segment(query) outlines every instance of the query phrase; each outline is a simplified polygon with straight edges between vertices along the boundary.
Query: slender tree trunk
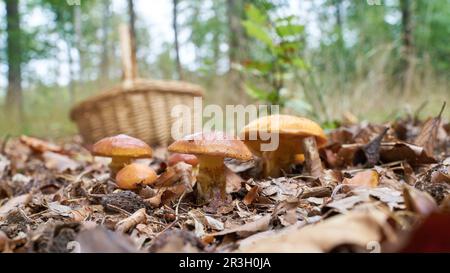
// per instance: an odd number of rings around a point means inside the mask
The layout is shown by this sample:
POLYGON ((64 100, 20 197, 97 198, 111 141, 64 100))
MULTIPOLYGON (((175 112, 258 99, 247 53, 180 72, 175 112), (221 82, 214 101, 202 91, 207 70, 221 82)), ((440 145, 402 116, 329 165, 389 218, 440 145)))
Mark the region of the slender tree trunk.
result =
POLYGON ((243 4, 244 1, 240 0, 227 0, 227 12, 229 32, 229 57, 230 69, 229 74, 232 85, 235 90, 242 94, 241 98, 244 99, 243 84, 244 79, 242 74, 237 71, 233 69, 233 64, 238 64, 242 62, 244 58, 245 44, 246 36, 241 24, 241 21, 244 15, 243 4))
POLYGON ((131 38, 132 52, 132 56, 135 56, 132 58, 136 58, 137 47, 136 36, 136 15, 134 5, 134 0, 128 0, 128 5, 129 21, 131 38))
POLYGON ((81 82, 83 81, 85 77, 84 73, 85 61, 85 57, 84 52, 82 46, 82 29, 81 14, 81 10, 80 6, 75 6, 74 11, 74 22, 75 34, 76 40, 74 45, 76 46, 78 53, 79 61, 78 59, 79 72, 78 81, 81 82))
POLYGON ((178 77, 178 79, 182 80, 183 78, 182 68, 180 58, 179 46, 178 33, 178 6, 179 0, 173 0, 173 24, 174 38, 174 42, 176 58, 176 66, 178 77))
POLYGON ((412 16, 412 4, 410 0, 400 0, 400 7, 402 16, 401 23, 402 38, 401 36, 402 44, 402 69, 403 73, 402 86, 403 92, 409 92, 411 88, 414 71, 413 61, 414 57, 413 35, 412 32, 413 27, 412 16))
POLYGON ((109 43, 108 38, 109 34, 109 30, 110 18, 111 15, 110 10, 110 4, 111 4, 110 0, 103 0, 103 6, 102 29, 102 51, 100 69, 100 79, 102 84, 107 83, 109 80, 109 47, 108 49, 109 43))
POLYGON ((22 79, 21 72, 21 66, 22 60, 21 53, 21 29, 20 25, 19 0, 6 0, 7 38, 7 51, 8 73, 8 85, 6 103, 7 114, 16 120, 22 121, 23 115, 22 88, 21 83, 22 79))

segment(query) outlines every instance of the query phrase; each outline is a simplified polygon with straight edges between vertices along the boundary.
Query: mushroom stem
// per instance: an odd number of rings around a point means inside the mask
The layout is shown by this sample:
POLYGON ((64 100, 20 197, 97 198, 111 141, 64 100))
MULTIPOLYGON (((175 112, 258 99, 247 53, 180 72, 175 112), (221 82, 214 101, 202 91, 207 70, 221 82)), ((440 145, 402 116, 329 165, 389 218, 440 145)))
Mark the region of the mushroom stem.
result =
POLYGON ((111 176, 113 177, 124 167, 132 163, 132 159, 127 157, 113 157, 111 162, 109 165, 109 167, 111 171, 111 176))
POLYGON ((219 194, 220 198, 224 200, 226 193, 226 187, 225 166, 222 157, 208 156, 203 155, 198 157, 199 161, 199 171, 197 177, 197 187, 198 197, 199 201, 206 201, 217 196, 215 194, 219 194))
POLYGON ((290 148, 280 146, 278 150, 272 151, 263 152, 264 170, 264 176, 266 177, 270 176, 271 177, 278 177, 282 174, 281 170, 287 170, 292 162, 294 163, 295 155, 290 148))
POLYGON ((305 160, 304 164, 305 166, 305 174, 310 175, 316 177, 320 177, 323 172, 323 168, 317 146, 316 139, 313 137, 308 137, 302 140, 302 147, 304 152, 305 160))

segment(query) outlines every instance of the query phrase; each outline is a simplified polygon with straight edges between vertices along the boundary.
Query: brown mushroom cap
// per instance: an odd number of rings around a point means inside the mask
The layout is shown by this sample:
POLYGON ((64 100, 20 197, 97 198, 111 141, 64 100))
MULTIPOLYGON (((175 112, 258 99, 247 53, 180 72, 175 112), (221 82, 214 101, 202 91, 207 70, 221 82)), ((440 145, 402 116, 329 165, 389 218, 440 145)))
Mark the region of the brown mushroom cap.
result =
POLYGON ((201 132, 186 136, 170 145, 167 149, 171 152, 188 154, 203 155, 240 159, 238 160, 249 160, 252 158, 252 154, 243 142, 222 132, 201 132))
POLYGON ((148 158, 152 157, 152 149, 144 142, 138 139, 123 134, 120 135, 109 137, 103 139, 94 144, 92 150, 93 155, 97 156, 108 157, 118 157, 141 158, 148 158))
POLYGON ((180 162, 183 162, 190 165, 194 167, 198 165, 199 161, 197 157, 195 155, 187 154, 173 153, 175 154, 170 155, 168 159, 168 165, 171 166, 172 166, 180 162))
POLYGON ((154 183, 157 179, 157 175, 155 171, 150 167, 146 165, 135 163, 128 165, 123 168, 117 173, 116 180, 117 185, 122 189, 135 189, 140 182, 145 185, 149 185, 154 183))
MULTIPOLYGON (((272 115, 262 117, 253 121, 243 128, 240 135, 241 137, 252 150, 259 151, 259 144, 264 142, 260 140, 259 133, 260 132, 278 133, 280 137, 280 142, 287 140, 291 142, 305 137, 314 136, 316 139, 318 147, 322 147, 326 145, 327 141, 327 138, 322 128, 316 123, 306 118, 287 115, 272 115), (257 137, 257 139, 249 139, 253 135, 257 137)), ((296 145, 295 153, 301 153, 301 145, 296 145)))

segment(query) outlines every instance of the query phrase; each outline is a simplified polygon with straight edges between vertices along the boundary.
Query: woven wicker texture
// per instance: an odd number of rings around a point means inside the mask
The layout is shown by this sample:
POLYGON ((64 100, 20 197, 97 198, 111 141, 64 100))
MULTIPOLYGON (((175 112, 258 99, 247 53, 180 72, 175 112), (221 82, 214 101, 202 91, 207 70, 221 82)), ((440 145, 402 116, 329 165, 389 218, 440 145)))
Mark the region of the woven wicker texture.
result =
POLYGON ((150 145, 167 145, 172 142, 171 133, 171 126, 175 119, 171 117, 172 106, 183 104, 193 109, 194 97, 203 95, 203 89, 199 86, 184 82, 147 80, 137 79, 130 82, 126 82, 121 86, 108 91, 84 101, 75 106, 71 112, 71 119, 76 122, 80 133, 85 143, 90 144, 94 143, 102 138, 119 134, 126 134, 143 140, 150 145))

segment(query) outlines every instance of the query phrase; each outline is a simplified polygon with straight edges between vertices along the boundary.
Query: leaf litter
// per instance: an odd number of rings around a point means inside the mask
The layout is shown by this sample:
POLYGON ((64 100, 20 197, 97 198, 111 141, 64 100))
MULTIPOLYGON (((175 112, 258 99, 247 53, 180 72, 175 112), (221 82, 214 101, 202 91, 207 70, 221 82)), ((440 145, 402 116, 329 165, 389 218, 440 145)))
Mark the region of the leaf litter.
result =
POLYGON ((418 251, 449 252, 448 245, 438 244, 431 247, 424 240, 425 233, 431 241, 448 241, 448 232, 430 232, 448 226, 450 207, 450 128, 440 114, 423 122, 408 118, 385 124, 347 123, 329 133, 329 144, 317 151, 313 148, 306 157, 306 166, 294 166, 279 178, 257 178, 262 166, 258 160, 242 162, 232 159, 225 159, 228 199, 222 203, 212 199, 210 204, 197 204, 195 197, 195 169, 183 162, 167 168, 167 152, 164 147, 156 148, 158 157, 144 163, 154 168, 160 176, 154 185, 140 186, 132 191, 119 189, 109 174, 108 163, 92 157, 77 138, 66 140, 58 144, 26 136, 8 141, 0 158, 0 252, 191 252, 369 252, 374 244, 378 244, 380 251, 391 252, 418 251))

